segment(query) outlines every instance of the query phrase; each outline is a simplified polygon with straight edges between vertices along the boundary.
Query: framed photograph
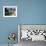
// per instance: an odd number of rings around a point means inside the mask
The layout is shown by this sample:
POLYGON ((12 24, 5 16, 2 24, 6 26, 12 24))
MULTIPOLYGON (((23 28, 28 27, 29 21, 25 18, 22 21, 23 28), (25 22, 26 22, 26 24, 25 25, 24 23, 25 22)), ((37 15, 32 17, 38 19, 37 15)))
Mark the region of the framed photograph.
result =
POLYGON ((17 6, 3 6, 3 17, 17 17, 17 6))

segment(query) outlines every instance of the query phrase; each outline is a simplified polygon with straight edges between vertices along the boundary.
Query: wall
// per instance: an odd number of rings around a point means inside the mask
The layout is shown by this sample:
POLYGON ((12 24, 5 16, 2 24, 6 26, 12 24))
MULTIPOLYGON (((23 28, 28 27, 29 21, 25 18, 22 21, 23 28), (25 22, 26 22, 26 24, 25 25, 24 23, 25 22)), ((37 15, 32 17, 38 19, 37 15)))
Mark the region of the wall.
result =
MULTIPOLYGON (((46 0, 0 0, 0 44, 7 44, 8 42, 7 35, 8 37, 9 32, 12 32, 10 31, 15 32, 16 32, 17 35, 18 30, 17 29, 17 25, 20 24, 46 24, 46 0), (16 18, 4 18, 2 12, 3 14, 3 6, 7 6, 6 5, 10 6, 15 5, 19 6, 18 7, 18 12, 17 13, 18 17, 16 18)), ((18 42, 16 39, 16 44, 18 42)))
MULTIPOLYGON (((16 32, 16 36, 17 34, 18 30, 17 32, 17 27, 18 19, 14 17, 15 18, 10 17, 12 18, 7 18, 3 17, 3 6, 14 6, 18 5, 18 1, 16 0, 11 0, 13 1, 9 0, 0 0, 0 44, 7 44, 9 42, 8 38, 8 34, 11 32, 16 32)), ((17 41, 18 37, 15 42, 18 43, 18 39, 17 41)))

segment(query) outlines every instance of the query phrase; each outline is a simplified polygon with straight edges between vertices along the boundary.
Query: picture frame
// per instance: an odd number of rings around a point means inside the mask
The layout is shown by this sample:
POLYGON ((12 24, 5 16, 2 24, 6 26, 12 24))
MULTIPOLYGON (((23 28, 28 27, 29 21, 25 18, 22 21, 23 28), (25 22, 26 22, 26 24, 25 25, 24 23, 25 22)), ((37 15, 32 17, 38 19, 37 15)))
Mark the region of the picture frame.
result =
POLYGON ((3 6, 3 17, 17 17, 17 6, 3 6))

